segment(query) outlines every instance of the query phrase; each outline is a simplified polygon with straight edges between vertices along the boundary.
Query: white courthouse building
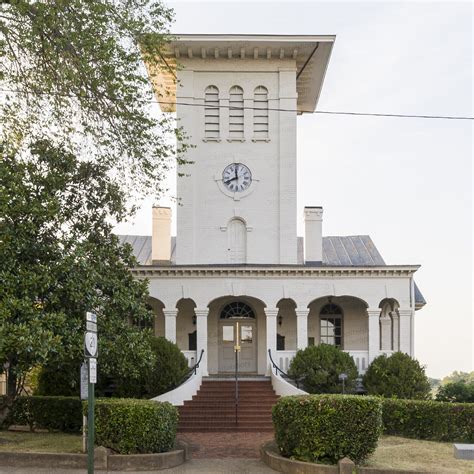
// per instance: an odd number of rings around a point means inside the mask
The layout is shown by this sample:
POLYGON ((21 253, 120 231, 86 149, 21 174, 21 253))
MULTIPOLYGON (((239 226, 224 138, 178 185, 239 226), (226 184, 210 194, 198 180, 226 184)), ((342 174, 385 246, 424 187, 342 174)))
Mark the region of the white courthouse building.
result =
POLYGON ((412 355, 414 351, 414 320, 416 311, 426 304, 413 279, 419 265, 387 265, 368 235, 323 236, 323 209, 312 202, 303 209, 297 209, 297 116, 315 110, 322 87, 335 36, 214 35, 183 35, 170 42, 165 59, 167 66, 154 82, 163 111, 174 112, 194 147, 188 150, 185 158, 194 163, 178 167, 177 188, 177 236, 171 237, 171 210, 164 207, 153 208, 153 236, 121 236, 122 241, 131 244, 140 265, 131 270, 136 278, 147 278, 150 284, 151 305, 155 313, 154 332, 177 343, 191 364, 204 349, 200 369, 202 375, 234 372, 234 346, 238 327, 241 344, 239 372, 264 375, 270 372, 268 349, 281 369, 285 370, 297 350, 321 343, 334 344, 352 355, 361 374, 378 354, 399 351, 412 355), (303 212, 305 220, 304 236, 297 236, 297 216, 303 212))

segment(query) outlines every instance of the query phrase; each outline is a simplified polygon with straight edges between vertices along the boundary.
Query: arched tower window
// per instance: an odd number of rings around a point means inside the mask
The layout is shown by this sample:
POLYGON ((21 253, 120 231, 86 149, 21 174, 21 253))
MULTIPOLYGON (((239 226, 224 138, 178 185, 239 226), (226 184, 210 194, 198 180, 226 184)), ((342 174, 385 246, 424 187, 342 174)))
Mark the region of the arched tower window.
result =
POLYGON ((342 333, 342 324, 343 314, 340 307, 332 303, 328 303, 320 310, 320 342, 323 343, 333 345, 342 348, 343 344, 342 333))
POLYGON ((259 139, 264 139, 268 138, 269 125, 268 102, 268 91, 264 86, 260 86, 255 89, 254 94, 254 138, 259 139))
POLYGON ((228 237, 228 253, 229 263, 246 263, 247 232, 246 225, 241 219, 235 218, 229 222, 227 229, 228 237))
POLYGON ((248 304, 241 302, 233 302, 226 305, 222 310, 220 315, 220 319, 237 318, 250 318, 255 319, 255 314, 252 308, 248 304))
POLYGON ((218 139, 220 130, 219 123, 220 118, 219 107, 219 91, 217 87, 213 86, 208 86, 205 91, 205 138, 214 139, 218 139))
POLYGON ((243 90, 240 86, 235 86, 230 89, 229 106, 229 139, 240 139, 244 138, 244 108, 243 90))

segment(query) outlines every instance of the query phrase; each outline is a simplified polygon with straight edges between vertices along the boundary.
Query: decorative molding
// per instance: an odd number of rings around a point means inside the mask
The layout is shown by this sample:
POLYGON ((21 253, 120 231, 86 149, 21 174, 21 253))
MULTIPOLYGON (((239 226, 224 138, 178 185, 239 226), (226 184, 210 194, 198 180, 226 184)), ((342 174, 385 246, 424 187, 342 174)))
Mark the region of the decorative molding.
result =
MULTIPOLYGON (((330 267, 278 266, 267 267, 263 266, 201 265, 196 266, 190 265, 173 265, 165 267, 141 266, 130 269, 132 274, 138 278, 154 278, 213 277, 219 278, 224 277, 246 277, 250 278, 259 277, 310 278, 320 277, 324 278, 328 277, 373 278, 389 277, 406 278, 412 275, 418 270, 419 266, 391 266, 369 267, 330 267)), ((409 310, 399 310, 400 314, 405 311, 413 311, 409 310)), ((376 309, 380 315, 380 308, 376 309)))

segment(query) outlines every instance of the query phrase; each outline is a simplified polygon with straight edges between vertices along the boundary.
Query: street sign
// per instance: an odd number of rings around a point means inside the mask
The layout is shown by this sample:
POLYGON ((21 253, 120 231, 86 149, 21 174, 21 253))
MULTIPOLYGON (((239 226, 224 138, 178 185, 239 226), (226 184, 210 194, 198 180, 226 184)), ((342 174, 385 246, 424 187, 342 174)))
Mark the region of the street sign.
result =
POLYGON ((339 380, 344 381, 348 379, 348 375, 346 373, 342 373, 340 374, 339 375, 339 380))
POLYGON ((92 332, 97 332, 97 324, 93 322, 89 321, 86 321, 86 330, 92 332))
POLYGON ((81 400, 87 400, 88 398, 88 369, 87 364, 88 363, 84 362, 81 364, 80 373, 80 396, 81 400))
POLYGON ((84 339, 85 351, 85 355, 88 357, 96 357, 97 355, 98 344, 97 343, 97 333, 93 332, 86 332, 85 335, 84 339))
POLYGON ((94 313, 90 312, 86 312, 86 321, 91 321, 89 322, 97 323, 97 315, 94 313))
POLYGON ((94 384, 97 382, 97 359, 93 358, 89 358, 89 383, 94 384))

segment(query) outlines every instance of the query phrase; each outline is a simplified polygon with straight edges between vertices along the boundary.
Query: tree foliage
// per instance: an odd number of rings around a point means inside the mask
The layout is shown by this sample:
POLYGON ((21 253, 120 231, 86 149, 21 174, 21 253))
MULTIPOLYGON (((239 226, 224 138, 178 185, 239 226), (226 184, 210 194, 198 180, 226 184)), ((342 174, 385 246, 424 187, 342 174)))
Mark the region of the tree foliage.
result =
POLYGON ((441 380, 441 385, 444 385, 450 383, 461 382, 470 383, 474 383, 474 371, 468 372, 458 371, 454 371, 449 375, 445 377, 441 380))
POLYGON ((0 164, 0 247, 2 262, 0 270, 0 364, 9 364, 9 398, 15 398, 24 378, 31 368, 48 364, 52 367, 71 364, 78 370, 83 354, 82 343, 85 326, 85 312, 92 309, 98 312, 99 348, 99 376, 127 377, 132 380, 139 377, 141 371, 153 365, 154 359, 150 343, 150 332, 131 327, 130 319, 150 320, 151 314, 146 304, 147 295, 147 282, 134 280, 128 269, 136 264, 129 246, 122 247, 112 233, 108 217, 122 214, 124 206, 119 188, 107 180, 107 168, 97 163, 80 161, 72 154, 45 142, 39 142, 33 145, 26 159, 22 153, 3 148, 0 164))
POLYGON ((413 399, 429 399, 431 389, 429 381, 425 373, 425 369, 417 360, 402 352, 396 352, 388 357, 384 354, 377 357, 370 365, 363 379, 363 385, 369 394, 392 398, 413 399))
POLYGON ((289 370, 290 375, 302 380, 305 390, 310 393, 342 393, 342 383, 339 379, 339 375, 343 373, 347 374, 347 379, 345 382, 345 389, 349 392, 354 389, 356 380, 358 373, 355 363, 351 356, 340 349, 334 346, 326 344, 321 344, 317 346, 310 346, 303 350, 298 351, 292 360, 289 370))
POLYGON ((0 139, 26 147, 39 138, 45 138, 75 154, 97 160, 108 169, 114 171, 107 176, 119 184, 123 193, 150 194, 158 196, 162 190, 162 178, 170 164, 170 159, 176 157, 174 138, 182 139, 182 134, 171 117, 158 113, 144 61, 152 72, 167 67, 162 52, 173 15, 159 0, 58 0, 50 1, 10 0, 0 2, 0 139))
POLYGON ((474 382, 467 383, 463 381, 458 381, 445 384, 440 387, 436 395, 436 400, 441 401, 459 403, 474 403, 474 382))

